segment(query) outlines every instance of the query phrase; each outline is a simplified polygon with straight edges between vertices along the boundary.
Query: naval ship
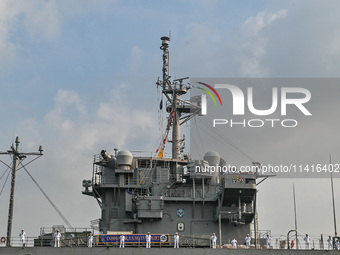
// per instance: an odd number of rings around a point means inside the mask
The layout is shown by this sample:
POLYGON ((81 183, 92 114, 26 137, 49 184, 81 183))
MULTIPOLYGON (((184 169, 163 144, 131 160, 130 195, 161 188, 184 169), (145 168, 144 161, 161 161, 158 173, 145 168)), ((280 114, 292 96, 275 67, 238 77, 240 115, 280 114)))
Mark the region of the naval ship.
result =
MULTIPOLYGON (((222 246, 224 241, 230 243, 234 237, 239 240, 244 239, 251 231, 251 225, 256 214, 256 179, 262 177, 257 172, 248 174, 234 173, 224 173, 220 171, 197 171, 197 169, 226 169, 225 162, 216 151, 209 151, 200 159, 191 159, 189 155, 181 153, 180 126, 194 117, 199 117, 201 110, 201 100, 197 97, 187 101, 181 98, 193 87, 183 84, 184 77, 171 82, 169 72, 169 37, 163 36, 161 45, 163 64, 163 80, 158 79, 157 83, 166 99, 166 110, 168 114, 166 131, 159 147, 155 153, 134 153, 127 150, 116 150, 112 154, 104 149, 99 154, 94 156, 92 180, 84 180, 83 185, 85 189, 82 194, 91 196, 98 201, 101 211, 101 217, 99 223, 99 229, 101 233, 106 234, 112 232, 131 232, 135 234, 144 234, 148 232, 158 234, 169 234, 174 235, 177 231, 181 238, 182 244, 208 247, 210 243, 210 237, 214 232, 219 238, 218 242, 222 246), (164 157, 164 148, 170 128, 172 132, 172 157, 164 157), (201 240, 198 244, 192 243, 192 239, 201 240)), ((255 244, 257 236, 255 227, 255 244)))
MULTIPOLYGON (((180 134, 180 125, 196 117, 200 118, 201 104, 200 98, 196 97, 187 101, 182 98, 192 87, 183 83, 184 79, 170 80, 169 69, 169 37, 163 36, 161 45, 163 64, 162 71, 164 76, 156 82, 167 100, 166 109, 168 116, 166 130, 159 147, 155 152, 145 153, 116 149, 112 152, 104 150, 94 156, 92 175, 92 180, 83 180, 83 194, 92 197, 97 201, 101 211, 98 229, 100 233, 95 241, 95 247, 87 249, 86 245, 70 247, 66 245, 60 249, 43 246, 39 247, 39 239, 35 243, 35 247, 18 248, 12 247, 0 248, 0 254, 113 254, 173 254, 173 235, 177 232, 180 237, 180 248, 175 252, 187 255, 203 255, 208 252, 214 254, 295 254, 299 253, 312 254, 323 254, 327 252, 334 253, 338 251, 312 250, 293 250, 286 247, 282 249, 263 249, 263 239, 259 238, 257 223, 256 203, 257 195, 257 179, 269 177, 256 172, 242 173, 235 171, 222 172, 218 171, 197 171, 197 169, 221 168, 225 166, 225 162, 216 151, 207 151, 201 159, 191 159, 190 155, 182 152, 180 134), (172 155, 168 158, 163 151, 170 129, 172 134, 172 155), (250 249, 244 249, 244 239, 249 233, 252 237, 252 244, 250 249), (148 232, 152 235, 151 249, 145 249, 145 236, 148 232), (119 249, 117 245, 121 234, 125 234, 125 249, 119 249), (217 249, 211 249, 211 236, 214 232, 217 237, 217 249), (239 241, 237 249, 232 249, 230 242, 234 238, 239 241)), ((260 167, 258 163, 254 162, 255 166, 260 167)))

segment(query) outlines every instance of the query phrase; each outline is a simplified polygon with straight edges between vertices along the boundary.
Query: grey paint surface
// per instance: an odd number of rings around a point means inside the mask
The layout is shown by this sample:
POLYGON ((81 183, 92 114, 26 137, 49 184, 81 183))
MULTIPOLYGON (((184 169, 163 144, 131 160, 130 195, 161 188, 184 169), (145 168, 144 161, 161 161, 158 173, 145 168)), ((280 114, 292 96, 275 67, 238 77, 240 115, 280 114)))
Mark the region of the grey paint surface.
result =
POLYGON ((313 250, 266 250, 244 250, 220 249, 212 250, 214 249, 196 248, 182 248, 174 250, 171 248, 153 248, 149 249, 141 248, 127 248, 123 249, 115 248, 98 247, 90 248, 83 247, 71 248, 62 248, 40 247, 35 247, 33 248, 27 248, 23 249, 19 248, 0 248, 0 254, 9 254, 13 255, 26 254, 39 255, 44 254, 55 255, 59 254, 76 255, 91 255, 95 254, 106 255, 110 254, 123 255, 172 255, 175 251, 177 255, 208 255, 206 254, 223 255, 229 254, 240 255, 248 254, 257 255, 286 255, 309 254, 313 255, 332 254, 339 254, 339 251, 313 250))

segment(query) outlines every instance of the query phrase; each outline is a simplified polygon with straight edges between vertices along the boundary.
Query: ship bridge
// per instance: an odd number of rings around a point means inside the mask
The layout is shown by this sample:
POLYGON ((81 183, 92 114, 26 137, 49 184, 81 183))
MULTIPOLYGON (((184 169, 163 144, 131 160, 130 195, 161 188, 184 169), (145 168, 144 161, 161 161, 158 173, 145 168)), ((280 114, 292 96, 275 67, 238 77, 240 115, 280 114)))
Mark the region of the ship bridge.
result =
POLYGON ((160 230, 167 231, 168 224, 173 225, 174 232, 183 230, 186 235, 202 235, 208 232, 218 232, 219 228, 238 225, 237 233, 245 226, 248 232, 250 223, 253 219, 255 212, 256 182, 256 176, 250 173, 244 174, 236 172, 212 172, 195 171, 199 168, 203 169, 214 164, 218 167, 223 161, 216 152, 208 152, 202 160, 197 160, 165 158, 159 158, 150 153, 122 151, 116 151, 114 155, 109 155, 104 149, 100 154, 94 155, 92 180, 83 180, 84 189, 83 194, 92 196, 96 198, 102 210, 102 216, 100 222, 100 230, 104 233, 111 231, 131 231, 135 233, 141 233, 160 230), (203 233, 200 228, 203 223, 209 227, 203 233))

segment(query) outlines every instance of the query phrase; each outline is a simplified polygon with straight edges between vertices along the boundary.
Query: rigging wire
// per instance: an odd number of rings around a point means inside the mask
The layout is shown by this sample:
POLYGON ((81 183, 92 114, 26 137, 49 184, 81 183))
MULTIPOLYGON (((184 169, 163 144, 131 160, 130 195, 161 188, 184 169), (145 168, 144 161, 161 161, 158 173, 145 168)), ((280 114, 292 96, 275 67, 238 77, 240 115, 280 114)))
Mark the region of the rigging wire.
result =
POLYGON ((161 95, 160 94, 160 90, 158 86, 157 87, 157 106, 158 116, 159 128, 158 126, 160 135, 161 137, 161 119, 160 115, 161 115, 160 103, 161 99, 160 100, 161 95))
POLYGON ((7 168, 3 173, 0 178, 0 182, 1 180, 5 175, 8 170, 8 173, 4 183, 0 192, 0 197, 2 193, 9 177, 11 171, 9 171, 11 168, 12 167, 8 165, 3 162, 7 167, 7 168))
POLYGON ((0 196, 1 196, 5 186, 7 182, 10 175, 10 171, 7 170, 9 170, 8 168, 4 173, 0 179, 1 181, 1 179, 7 171, 9 172, 8 173, 4 183, 0 192, 0 196))
MULTIPOLYGON (((165 107, 166 109, 166 102, 163 101, 163 92, 161 87, 159 86, 157 86, 157 101, 158 119, 159 137, 160 137, 161 145, 158 145, 156 153, 163 150, 163 154, 164 153, 165 145, 166 144, 162 142, 169 132, 168 130, 164 130, 165 128, 164 116, 164 112, 163 108, 165 107)), ((172 114, 170 114, 169 119, 171 115, 172 114)))
MULTIPOLYGON (((206 123, 202 122, 202 123, 205 128, 208 128, 209 130, 204 129, 202 126, 202 125, 198 125, 196 122, 191 124, 195 125, 198 128, 209 135, 221 144, 225 145, 227 144, 227 146, 240 155, 244 157, 253 162, 255 161, 254 159, 244 152, 237 146, 225 136, 222 132, 218 130, 219 134, 216 131, 213 127, 212 128, 206 119, 204 120, 205 122, 206 123), (212 134, 213 133, 217 136, 213 136, 212 134), (223 141, 227 143, 223 143, 223 142, 223 141), (208 132, 211 131, 213 132, 208 132), (222 141, 221 139, 222 137, 222 141)), ((202 137, 200 136, 199 136, 200 138, 202 137)))
POLYGON ((199 155, 203 155, 203 154, 200 148, 197 144, 195 140, 192 140, 191 142, 191 146, 192 144, 194 148, 198 151, 199 155))
POLYGON ((0 179, 1 180, 5 174, 11 167, 9 165, 7 168, 1 176, 0 179))
POLYGON ((203 118, 203 119, 210 130, 211 130, 216 134, 221 136, 225 141, 237 151, 245 157, 249 159, 254 162, 255 162, 255 160, 243 151, 235 144, 222 133, 219 129, 215 129, 209 124, 207 119, 205 118, 203 118), (218 134, 217 133, 218 131, 218 134))
MULTIPOLYGON (((186 132, 190 132, 189 128, 190 127, 188 122, 187 122, 182 126, 182 130, 181 128, 183 135, 183 141, 184 147, 183 145, 183 150, 187 149, 188 152, 190 150, 188 149, 186 143, 187 145, 186 141, 187 137, 186 139, 187 136, 184 134, 188 134, 186 132)), ((190 140, 190 133, 189 133, 188 137, 189 137, 190 140)))
POLYGON ((163 96, 162 90, 158 85, 157 87, 157 105, 158 113, 159 131, 159 135, 161 140, 163 136, 164 123, 163 108, 164 107, 163 96))
POLYGON ((20 168, 23 168, 32 180, 43 194, 45 197, 56 211, 58 214, 70 229, 75 229, 72 226, 61 212, 48 196, 44 190, 41 187, 38 183, 28 171, 25 166, 25 164, 24 166, 20 160, 19 165, 20 163, 22 167, 20 168))
POLYGON ((3 161, 1 159, 0 162, 7 166, 7 167, 11 169, 13 167, 11 166, 10 166, 3 161))
MULTIPOLYGON (((198 151, 202 154, 200 155, 203 155, 205 151, 204 143, 202 141, 202 136, 201 136, 199 131, 198 129, 198 125, 195 125, 196 131, 198 134, 198 136, 200 140, 200 144, 202 145, 201 147, 196 145, 196 147, 201 148, 202 148, 203 152, 202 151, 198 151)), ((195 120, 195 124, 197 124, 196 122, 196 118, 195 120)))

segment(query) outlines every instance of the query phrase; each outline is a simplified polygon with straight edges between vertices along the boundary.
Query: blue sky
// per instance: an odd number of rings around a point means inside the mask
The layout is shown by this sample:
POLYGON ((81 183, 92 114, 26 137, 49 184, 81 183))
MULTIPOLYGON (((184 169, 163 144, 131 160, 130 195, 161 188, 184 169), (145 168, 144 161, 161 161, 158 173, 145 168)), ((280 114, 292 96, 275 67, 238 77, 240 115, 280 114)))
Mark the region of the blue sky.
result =
MULTIPOLYGON (((115 147, 122 149, 153 151, 159 144, 156 79, 161 75, 161 63, 160 36, 171 34, 171 44, 170 70, 172 77, 339 77, 340 52, 339 1, 205 1, 135 1, 107 0, 93 1, 75 0, 69 1, 27 0, 3 0, 0 4, 0 115, 1 119, 0 150, 6 151, 16 136, 21 136, 21 147, 23 151, 36 151, 40 143, 45 149, 45 155, 28 168, 56 204, 74 226, 88 226, 90 220, 101 217, 99 208, 95 201, 80 194, 82 180, 91 177, 93 155, 104 149, 112 152, 115 147)), ((56 214, 24 172, 18 172, 14 223, 13 232, 17 232, 24 226, 31 235, 38 235, 39 227, 63 224, 56 214), (38 220, 26 221, 26 215, 37 215, 37 207, 41 213, 38 220)), ((262 228, 286 234, 286 223, 279 225, 274 224, 276 217, 270 215, 271 202, 262 201, 262 228)), ((6 227, 9 184, 0 197, 0 236, 5 235, 6 227)), ((332 232, 332 223, 323 228, 318 225, 314 226, 302 223, 302 230, 317 234, 332 232)), ((279 185, 268 182, 262 188, 264 194, 270 193, 279 185)), ((282 206, 291 217, 292 210, 290 202, 288 198, 282 206)), ((338 146, 332 145, 331 151, 339 162, 340 152, 338 146)), ((292 181, 284 180, 280 184, 284 190, 291 189, 292 181)), ((283 192, 278 191, 277 196, 283 199, 283 192)), ((321 196, 317 203, 323 204, 324 200, 321 196)), ((5 170, 4 166, 0 171, 0 176, 5 170)), ((311 187, 306 184, 300 189, 311 187)), ((301 218, 307 212, 301 211, 301 218)))

